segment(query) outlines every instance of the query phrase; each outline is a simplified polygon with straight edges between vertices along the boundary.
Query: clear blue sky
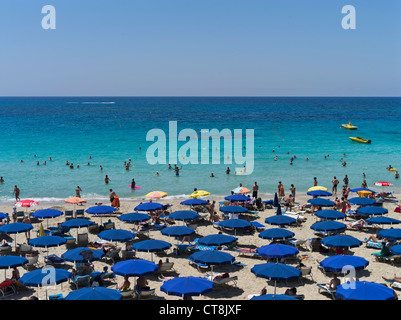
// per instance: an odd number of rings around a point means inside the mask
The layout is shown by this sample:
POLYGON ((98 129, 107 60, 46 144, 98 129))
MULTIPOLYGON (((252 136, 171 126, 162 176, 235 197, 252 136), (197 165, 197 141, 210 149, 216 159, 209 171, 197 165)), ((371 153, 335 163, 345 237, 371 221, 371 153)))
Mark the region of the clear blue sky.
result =
POLYGON ((201 0, 58 0, 1 0, 0 5, 0 96, 99 96, 332 96, 401 96, 401 0, 395 0, 201 0), (353 5, 356 9, 356 30, 345 30, 340 26, 343 15, 340 11, 344 5, 353 5), (56 30, 42 30, 42 7, 49 4, 56 8, 56 30))

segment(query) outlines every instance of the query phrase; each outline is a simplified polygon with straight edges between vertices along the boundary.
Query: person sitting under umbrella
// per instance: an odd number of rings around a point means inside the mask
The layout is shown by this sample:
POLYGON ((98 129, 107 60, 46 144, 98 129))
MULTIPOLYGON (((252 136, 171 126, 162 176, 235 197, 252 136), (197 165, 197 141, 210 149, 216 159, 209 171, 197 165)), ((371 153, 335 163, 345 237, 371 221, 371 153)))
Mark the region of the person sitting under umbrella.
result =
POLYGON ((125 291, 130 290, 131 285, 128 279, 128 276, 124 276, 124 277, 123 281, 119 284, 116 285, 116 289, 121 291, 125 291))
POLYGON ((140 276, 137 280, 137 287, 139 291, 148 290, 150 290, 150 286, 149 288, 147 280, 145 276, 140 276))
POLYGON ((388 257, 390 255, 390 251, 388 246, 386 244, 383 240, 380 252, 375 252, 371 254, 375 256, 375 260, 378 261, 381 259, 379 258, 388 257))

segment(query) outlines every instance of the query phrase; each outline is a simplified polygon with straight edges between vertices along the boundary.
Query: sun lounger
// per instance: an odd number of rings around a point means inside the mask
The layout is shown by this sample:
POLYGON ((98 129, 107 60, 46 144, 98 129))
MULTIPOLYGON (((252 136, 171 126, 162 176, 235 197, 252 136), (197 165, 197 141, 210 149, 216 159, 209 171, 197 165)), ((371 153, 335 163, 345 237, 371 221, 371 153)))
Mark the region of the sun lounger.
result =
POLYGON ((38 259, 39 255, 37 254, 26 254, 25 257, 28 261, 29 262, 22 266, 28 270, 32 269, 38 262, 38 259))
POLYGON ((299 279, 301 283, 301 280, 307 276, 309 276, 313 282, 312 270, 312 266, 307 266, 309 267, 302 267, 300 268, 301 272, 301 277, 299 279))
POLYGON ((121 259, 124 260, 132 259, 136 257, 136 251, 132 250, 121 250, 121 259))
POLYGON ((401 259, 401 255, 390 255, 388 256, 378 257, 378 261, 389 262, 393 265, 397 262, 399 262, 401 259))
POLYGON ((10 296, 16 293, 17 291, 15 285, 15 280, 6 280, 1 283, 0 284, 0 293, 3 298, 6 297, 10 296))
POLYGON ((233 282, 234 286, 237 286, 237 282, 238 278, 237 276, 232 276, 230 277, 227 273, 223 274, 217 273, 215 273, 212 275, 209 274, 205 277, 209 280, 214 282, 215 284, 220 285, 228 284, 229 282, 233 282))
POLYGON ((256 249, 240 248, 241 249, 236 249, 233 251, 238 252, 239 257, 240 256, 255 257, 262 257, 256 251, 256 249))
POLYGON ((90 282, 90 275, 86 275, 82 276, 77 276, 71 281, 73 285, 74 285, 76 289, 78 289, 82 287, 87 287, 91 285, 90 282))
POLYGON ((180 244, 176 245, 176 253, 179 254, 187 254, 192 252, 193 251, 194 251, 196 245, 195 243, 191 243, 189 244, 180 244))
POLYGON ((190 259, 188 259, 189 263, 190 264, 197 267, 198 271, 202 271, 202 270, 204 271, 209 269, 209 266, 208 265, 196 262, 190 259))
POLYGON ((50 254, 52 255, 44 256, 44 260, 46 264, 57 265, 57 264, 61 264, 65 262, 64 259, 61 258, 54 254, 50 254))
POLYGON ((53 295, 50 295, 48 296, 48 300, 63 300, 63 294, 57 294, 53 295))
POLYGON ((366 242, 366 247, 370 248, 381 249, 382 245, 381 242, 375 242, 371 240, 370 240, 366 242))
POLYGON ((77 209, 75 212, 75 217, 78 218, 84 218, 84 209, 77 209))
POLYGON ((65 215, 65 219, 66 221, 72 219, 73 219, 73 210, 65 210, 64 217, 65 215))
POLYGON ((125 299, 133 298, 134 294, 134 290, 130 289, 126 290, 119 290, 120 294, 124 297, 122 298, 125 299))
POLYGON ((317 284, 318 288, 319 288, 318 291, 320 294, 322 291, 331 295, 332 299, 334 300, 336 299, 335 297, 336 289, 330 289, 325 286, 325 284, 317 284))
POLYGON ((147 299, 151 298, 155 296, 155 289, 143 290, 139 290, 139 289, 136 285, 135 287, 134 294, 136 299, 147 299))
POLYGON ((160 272, 164 272, 175 271, 174 266, 173 268, 174 263, 172 262, 163 262, 158 271, 160 272))
POLYGON ((304 246, 308 244, 308 241, 306 240, 304 240, 292 238, 290 239, 288 239, 287 242, 288 243, 294 246, 299 249, 299 248, 303 248, 308 249, 304 246))
POLYGON ((79 247, 86 247, 88 244, 88 233, 84 233, 82 234, 78 234, 77 241, 78 248, 79 247))

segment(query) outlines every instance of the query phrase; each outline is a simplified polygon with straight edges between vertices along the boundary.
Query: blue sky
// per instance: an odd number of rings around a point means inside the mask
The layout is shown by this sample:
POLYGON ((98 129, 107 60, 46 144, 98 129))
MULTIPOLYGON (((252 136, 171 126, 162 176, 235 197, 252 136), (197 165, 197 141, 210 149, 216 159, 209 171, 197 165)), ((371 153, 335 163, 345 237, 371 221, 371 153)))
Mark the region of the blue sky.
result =
POLYGON ((249 1, 229 0, 67 0, 2 0, 0 4, 0 96, 227 96, 401 96, 401 1, 397 0, 253 0, 249 1), (340 11, 344 5, 353 5, 356 9, 356 30, 345 30, 340 26, 343 15, 340 11), (49 4, 56 8, 56 30, 45 30, 41 28, 42 7, 49 4))

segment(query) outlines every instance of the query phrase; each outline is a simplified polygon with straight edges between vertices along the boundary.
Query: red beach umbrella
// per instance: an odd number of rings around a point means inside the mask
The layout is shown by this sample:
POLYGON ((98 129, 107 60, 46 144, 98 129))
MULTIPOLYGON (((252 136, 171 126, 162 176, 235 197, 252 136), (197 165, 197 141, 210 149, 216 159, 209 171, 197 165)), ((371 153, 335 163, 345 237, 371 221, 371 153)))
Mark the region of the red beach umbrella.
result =
POLYGON ((38 202, 33 200, 27 199, 23 200, 21 200, 15 203, 16 206, 19 207, 27 207, 36 206, 40 203, 38 202))
POLYGON ((380 181, 373 184, 376 186, 392 186, 392 184, 388 182, 382 181, 380 181))

